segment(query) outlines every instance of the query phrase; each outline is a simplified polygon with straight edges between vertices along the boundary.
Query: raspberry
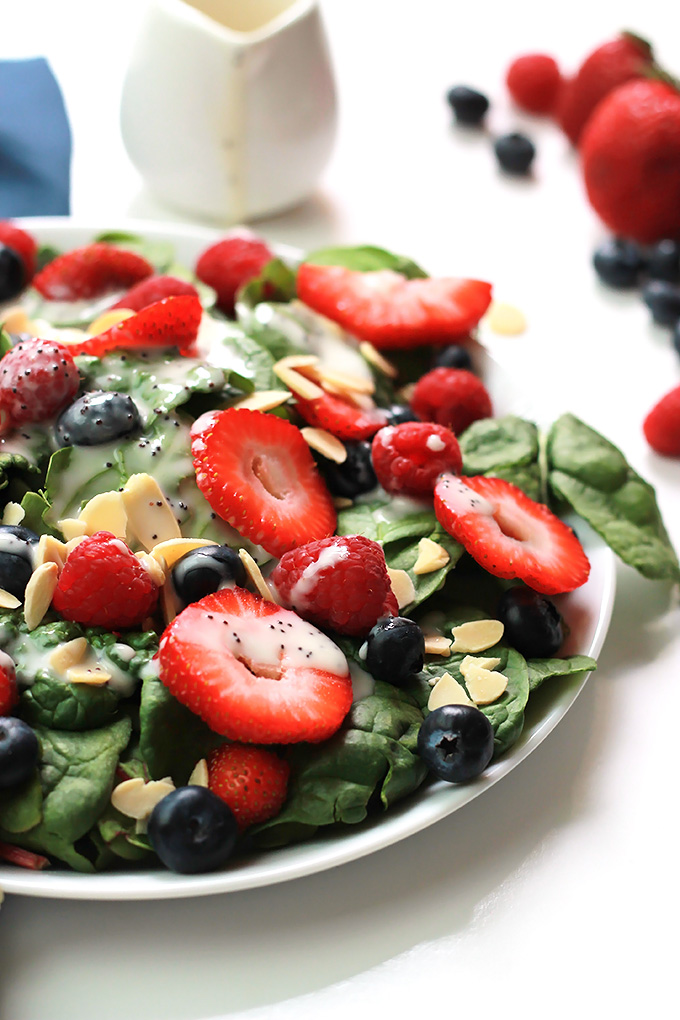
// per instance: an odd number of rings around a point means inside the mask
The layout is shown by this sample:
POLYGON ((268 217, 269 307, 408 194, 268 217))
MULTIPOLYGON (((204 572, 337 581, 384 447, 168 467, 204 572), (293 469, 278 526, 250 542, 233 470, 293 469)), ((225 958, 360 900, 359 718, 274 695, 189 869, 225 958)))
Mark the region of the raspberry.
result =
POLYGON ((449 428, 457 435, 464 431, 473 421, 492 416, 492 406, 490 396, 480 379, 468 370, 441 367, 434 369, 424 375, 416 384, 411 401, 411 407, 415 414, 424 421, 432 421, 449 428))
POLYGON ((442 472, 461 473, 462 459, 458 442, 453 432, 442 426, 425 422, 407 422, 381 429, 373 439, 372 448, 373 466, 379 483, 389 493, 416 496, 427 496, 433 492, 436 479, 442 472))
POLYGON ((22 229, 7 221, 0 221, 0 242, 15 251, 23 261, 27 284, 31 281, 35 273, 37 252, 37 244, 33 237, 22 229))
POLYGON ((197 261, 195 271, 198 278, 217 292, 217 306, 228 315, 234 313, 236 295, 240 287, 259 274, 263 268, 274 256, 264 241, 254 236, 240 234, 225 238, 205 250, 197 261))
POLYGON ((652 409, 644 420, 643 429, 645 437, 650 446, 659 454, 672 457, 680 457, 680 385, 664 395, 652 409))
POLYGON ((63 568, 53 599, 53 608, 66 619, 90 626, 101 626, 113 630, 139 625, 155 608, 158 596, 158 588, 146 568, 124 543, 109 532, 102 531, 84 539, 70 553, 63 568))
POLYGON ((514 101, 521 109, 534 114, 549 114, 555 109, 562 82, 562 76, 558 65, 553 57, 545 54, 533 53, 518 57, 510 65, 506 74, 506 84, 514 101))
POLYGON ((284 554, 270 576, 271 582, 283 603, 304 618, 318 626, 330 628, 342 634, 364 637, 382 615, 393 612, 394 600, 382 548, 378 543, 363 536, 352 535, 332 537, 309 543, 284 554))
POLYGON ((79 388, 79 373, 72 356, 66 347, 52 340, 30 339, 19 343, 4 355, 0 365, 0 406, 3 412, 2 417, 9 416, 10 424, 14 426, 29 422, 40 422, 51 418, 73 399, 79 388))
POLYGON ((122 308, 139 311, 167 297, 183 295, 190 295, 199 297, 196 287, 190 282, 166 275, 159 275, 146 278, 135 285, 110 307, 114 309, 122 308))
POLYGON ((287 762, 270 750, 238 743, 223 744, 211 753, 208 759, 209 789, 224 801, 232 811, 241 831, 254 824, 259 824, 278 814, 286 798, 290 768, 287 762))

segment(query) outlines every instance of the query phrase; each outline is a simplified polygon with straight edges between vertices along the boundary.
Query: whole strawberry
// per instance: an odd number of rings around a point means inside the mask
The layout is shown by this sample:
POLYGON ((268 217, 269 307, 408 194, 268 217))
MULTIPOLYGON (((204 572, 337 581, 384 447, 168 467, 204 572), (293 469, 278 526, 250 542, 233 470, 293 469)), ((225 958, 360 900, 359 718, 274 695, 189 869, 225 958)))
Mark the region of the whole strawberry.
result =
POLYGON ((680 457, 680 386, 676 386, 662 397, 648 414, 643 423, 643 431, 649 445, 659 454, 671 457, 680 457))
POLYGON ((0 363, 0 407, 5 428, 16 426, 26 423, 48 421, 74 398, 78 390, 80 380, 78 370, 71 354, 65 346, 52 340, 31 339, 20 342, 5 354, 0 363))
POLYGON ((630 33, 622 33, 618 37, 603 44, 590 53, 574 76, 566 81, 560 91, 557 112, 557 118, 561 127, 573 144, 577 145, 588 120, 600 101, 614 89, 632 79, 640 78, 649 72, 653 63, 653 56, 650 44, 630 33))
POLYGON ((639 79, 620 86, 607 96, 592 115, 582 135, 580 149, 583 178, 588 198, 594 210, 613 233, 643 244, 680 235, 680 91, 665 82, 639 79))
POLYGON ((208 759, 208 788, 230 807, 242 832, 251 825, 261 823, 277 815, 286 799, 290 766, 272 750, 235 742, 222 745, 211 753, 208 759))
POLYGON ((259 274, 274 255, 265 242, 258 238, 247 234, 235 234, 221 240, 204 251, 198 259, 195 270, 198 278, 217 292, 217 306, 228 315, 233 315, 236 295, 240 287, 259 274))
POLYGON ((84 539, 72 549, 61 572, 52 602, 54 609, 66 619, 89 626, 101 626, 113 630, 139 625, 155 609, 159 590, 147 569, 123 542, 107 532, 102 531, 84 539))

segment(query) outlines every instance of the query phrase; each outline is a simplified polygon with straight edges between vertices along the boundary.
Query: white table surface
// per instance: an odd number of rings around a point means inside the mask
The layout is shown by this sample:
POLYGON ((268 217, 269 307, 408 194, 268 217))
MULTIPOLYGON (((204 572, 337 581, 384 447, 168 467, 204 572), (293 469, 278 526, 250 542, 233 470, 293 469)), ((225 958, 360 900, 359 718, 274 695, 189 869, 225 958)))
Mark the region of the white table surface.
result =
MULTIPOLYGON (((0 912, 0 1013, 6 1020, 183 1020, 423 1015, 534 1017, 672 1015, 677 998, 677 936, 671 925, 678 908, 676 720, 680 717, 680 615, 677 592, 620 568, 613 621, 598 670, 557 730, 510 775, 460 812, 396 846, 329 872, 266 889, 202 899, 150 903, 75 903, 8 896, 0 912)), ((496 297, 522 307, 530 323, 524 337, 490 338, 492 351, 550 413, 570 409, 620 444, 635 468, 655 485, 671 535, 680 547, 680 463, 653 456, 641 435, 641 421, 658 396, 680 381, 680 364, 665 330, 653 326, 637 295, 616 295, 597 285, 590 263, 593 246, 604 233, 583 196, 575 156, 553 125, 516 114, 503 94, 503 70, 514 55, 540 48, 572 69, 590 48, 627 26, 652 39, 664 61, 680 73, 679 15, 663 0, 572 5, 381 0, 330 0, 324 4, 342 110, 338 144, 316 195, 299 209, 256 225, 264 237, 305 247, 329 242, 373 242, 409 254, 436 273, 478 275, 494 281, 496 297), (489 133, 521 126, 530 131, 540 150, 532 180, 511 180, 497 172, 487 135, 453 130, 442 94, 455 82, 486 90, 494 104, 489 133)), ((150 199, 123 151, 117 117, 121 80, 144 0, 121 0, 109 5, 67 2, 18 4, 4 14, 0 58, 46 54, 62 84, 74 129, 73 214, 84 217, 176 219, 150 199)))

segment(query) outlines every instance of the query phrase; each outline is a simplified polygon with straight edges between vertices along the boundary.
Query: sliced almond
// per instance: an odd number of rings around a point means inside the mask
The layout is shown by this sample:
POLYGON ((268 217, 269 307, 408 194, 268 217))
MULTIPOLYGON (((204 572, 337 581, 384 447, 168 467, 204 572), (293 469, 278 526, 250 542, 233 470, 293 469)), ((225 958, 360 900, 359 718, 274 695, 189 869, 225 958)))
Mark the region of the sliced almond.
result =
POLYGON ((116 490, 96 494, 82 509, 77 520, 85 522, 88 536, 94 534, 98 531, 106 531, 112 533, 115 537, 125 540, 127 532, 127 514, 122 493, 116 490))
POLYGON ((57 567, 61 570, 65 562, 67 555, 66 545, 57 539, 50 535, 45 534, 40 537, 36 551, 34 565, 37 567, 43 563, 50 562, 56 563, 57 567))
POLYGON ((428 538, 425 537, 420 539, 418 546, 418 556, 415 564, 413 568, 414 573, 418 575, 430 573, 440 569, 447 565, 450 559, 449 554, 445 548, 439 544, 428 538))
POLYGON ((6 526, 19 526, 24 519, 25 515, 25 511, 21 505, 15 502, 9 502, 5 507, 2 517, 2 524, 6 526))
POLYGON ((466 655, 459 667, 461 674, 467 678, 467 673, 479 668, 489 670, 494 670, 500 663, 500 658, 496 657, 486 657, 466 655))
POLYGON ((199 548, 210 546, 215 546, 217 543, 211 540, 204 539, 182 538, 176 538, 157 544, 153 549, 150 555, 155 558, 166 571, 171 569, 179 559, 187 553, 199 548))
POLYGON ((56 563, 47 562, 40 565, 33 572, 27 584, 24 599, 24 618, 28 629, 33 630, 41 622, 51 603, 53 595, 58 583, 59 570, 56 563))
POLYGON ((12 306, 4 311, 2 322, 2 326, 8 333, 19 334, 24 333, 33 336, 37 335, 34 328, 34 324, 29 318, 24 308, 20 306, 12 306))
POLYGON ((412 580, 406 571, 399 569, 395 569, 387 568, 392 590, 397 600, 399 610, 413 602, 415 598, 415 589, 412 580))
POLYGON ((67 682, 75 685, 98 686, 104 686, 111 678, 112 674, 99 664, 83 662, 75 665, 69 668, 65 671, 65 678, 67 682))
POLYGON ((65 675, 68 669, 82 662, 88 651, 88 641, 83 637, 79 637, 58 646, 50 655, 48 661, 51 668, 57 673, 61 675, 65 675))
POLYGON ((87 536, 85 535, 81 535, 79 536, 75 536, 67 541, 64 546, 66 553, 67 558, 71 551, 84 541, 87 536))
POLYGON ((181 537, 181 532, 175 514, 165 498, 156 480, 146 472, 130 476, 122 492, 123 503, 127 514, 129 530, 147 551, 151 551, 158 543, 181 537))
POLYGON ((373 379, 351 373, 347 373, 333 369, 322 368, 319 373, 322 385, 326 388, 327 383, 333 386, 344 392, 368 395, 372 395, 375 391, 375 384, 373 379))
POLYGON ((17 609, 21 604, 20 600, 12 594, 4 589, 0 589, 0 608, 11 610, 17 609))
POLYGON ((337 496, 333 498, 333 503, 336 509, 345 509, 350 507, 354 504, 352 500, 346 497, 337 496))
POLYGON ((324 429, 311 427, 304 427, 300 430, 303 437, 309 446, 328 459, 336 463, 340 464, 345 462, 347 458, 347 450, 344 444, 336 437, 324 429))
POLYGON ((166 572, 163 566, 158 559, 154 557, 150 554, 145 552, 139 552, 135 555, 146 568, 155 584, 159 587, 164 586, 166 579, 166 572))
POLYGON ((200 759, 195 766, 188 780, 188 786, 194 785, 207 788, 209 783, 209 773, 207 763, 205 759, 200 759))
POLYGON ((273 594, 266 582, 256 562, 246 549, 240 548, 238 552, 240 558, 252 583, 263 599, 272 602, 277 602, 273 594))
POLYGON ((527 326, 526 318, 523 312, 511 304, 500 302, 494 302, 483 320, 489 329, 498 334, 505 335, 518 335, 524 332, 527 326))
POLYGON ((504 674, 496 671, 472 665, 464 675, 467 688, 472 699, 478 705, 491 704, 501 697, 507 687, 508 679, 504 674))
POLYGON ((177 615, 179 606, 178 600, 171 580, 167 580, 161 589, 160 596, 160 600, 161 608, 165 624, 168 625, 174 620, 177 615))
POLYGON ((147 818, 162 799, 175 790, 174 784, 170 778, 165 778, 161 780, 145 782, 141 777, 126 780, 114 787, 111 796, 111 803, 114 808, 126 816, 139 820, 147 818))
POLYGON ((301 354, 299 355, 290 355, 280 359, 275 363, 274 368, 275 372, 278 367, 296 370, 301 368, 306 369, 314 369, 319 363, 319 357, 316 355, 307 355, 301 354))
MULTIPOLYGON (((324 395, 324 390, 301 373, 295 369, 278 362, 272 368, 277 376, 293 393, 306 400, 317 400, 324 395)), ((282 359, 283 362, 288 359, 282 359)))
POLYGON ((415 389, 415 383, 408 383, 398 391, 397 395, 403 403, 409 404, 413 396, 415 389))
POLYGON ((87 331, 90 335, 95 336, 105 331, 136 314, 133 310, 126 308, 115 308, 104 312, 89 325, 87 331))
POLYGON ((366 361, 381 372, 386 376, 393 379, 397 378, 398 374, 398 369, 389 361, 368 341, 362 341, 359 345, 359 351, 366 361))
POLYGON ((445 705, 452 704, 473 705, 474 703, 468 695, 464 687, 453 677, 448 672, 444 672, 441 676, 431 691, 428 701, 428 709, 432 711, 445 705))
POLYGON ((292 398, 289 390, 270 390, 268 391, 256 391, 248 396, 235 403, 233 407, 243 409, 258 410, 264 412, 275 409, 277 407, 282 405, 292 398))
POLYGON ((83 520, 72 518, 68 518, 57 521, 57 526, 63 535, 66 542, 78 537, 85 537, 87 534, 87 523, 83 520))
POLYGON ((459 652, 464 654, 481 652, 497 644, 502 638, 504 631, 504 626, 500 621, 492 619, 470 621, 451 629, 454 640, 452 647, 452 652, 459 652))
POLYGON ((440 655, 448 657, 451 649, 451 641, 443 635, 426 635, 424 639, 425 645, 425 653, 431 655, 440 655))

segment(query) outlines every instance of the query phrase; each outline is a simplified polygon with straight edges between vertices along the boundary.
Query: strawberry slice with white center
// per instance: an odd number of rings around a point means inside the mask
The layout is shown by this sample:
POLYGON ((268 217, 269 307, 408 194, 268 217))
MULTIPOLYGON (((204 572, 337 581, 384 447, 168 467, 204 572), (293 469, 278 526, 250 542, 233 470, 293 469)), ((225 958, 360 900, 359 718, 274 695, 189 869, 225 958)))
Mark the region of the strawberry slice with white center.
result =
POLYGON ((521 490, 503 479, 480 476, 462 477, 447 473, 440 476, 434 489, 434 507, 437 518, 442 525, 486 571, 498 577, 520 579, 536 591, 549 595, 572 591, 588 580, 590 564, 580 543, 573 530, 551 512, 548 507, 531 499, 521 490))
POLYGON ((347 332, 380 348, 409 348, 421 345, 448 343, 475 327, 488 308, 491 300, 491 285, 483 281, 458 278, 423 278, 409 279, 391 270, 360 272, 341 267, 303 263, 297 271, 297 295, 303 303, 341 325, 347 332))
POLYGON ((187 607, 165 630, 159 648, 160 678, 170 692, 218 733, 233 740, 262 744, 324 741, 338 730, 352 703, 352 686, 346 657, 328 637, 295 614, 240 588, 226 588, 187 607))
POLYGON ((277 557, 302 544, 333 535, 336 525, 336 515, 332 498, 319 474, 308 445, 298 429, 288 421, 266 413, 242 408, 233 408, 199 418, 192 432, 192 449, 197 484, 215 512, 245 537, 277 557))

